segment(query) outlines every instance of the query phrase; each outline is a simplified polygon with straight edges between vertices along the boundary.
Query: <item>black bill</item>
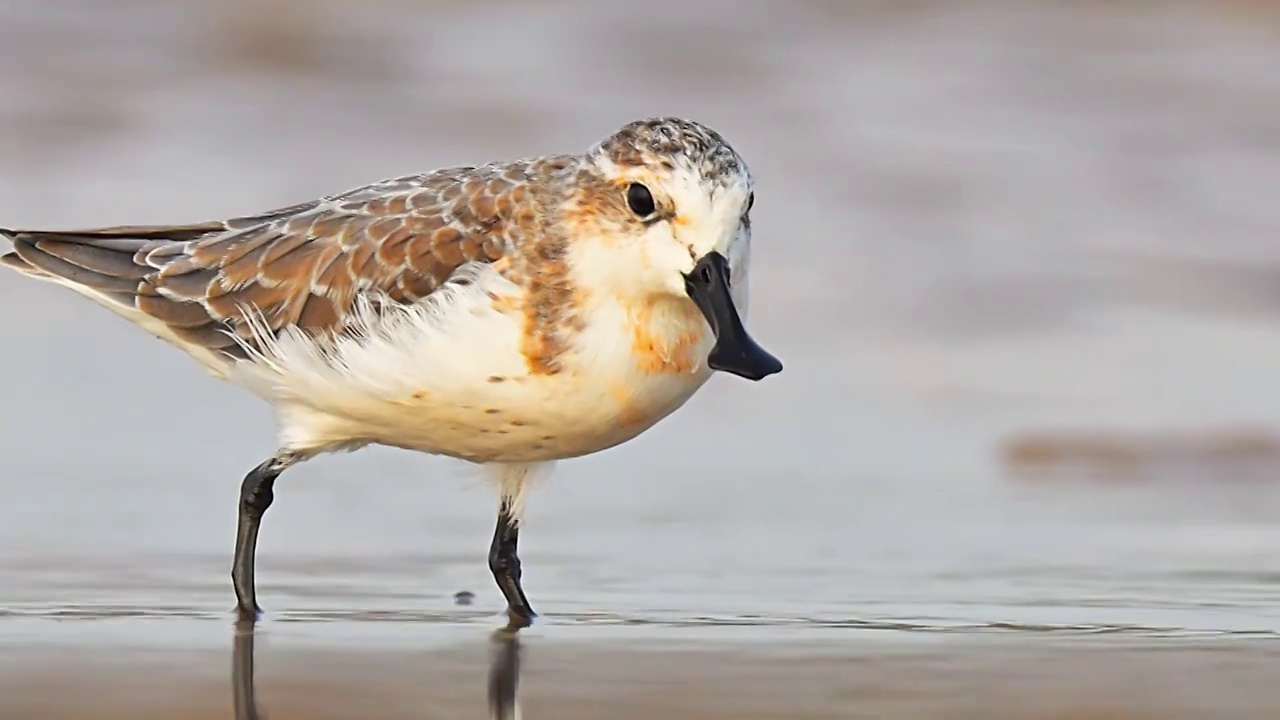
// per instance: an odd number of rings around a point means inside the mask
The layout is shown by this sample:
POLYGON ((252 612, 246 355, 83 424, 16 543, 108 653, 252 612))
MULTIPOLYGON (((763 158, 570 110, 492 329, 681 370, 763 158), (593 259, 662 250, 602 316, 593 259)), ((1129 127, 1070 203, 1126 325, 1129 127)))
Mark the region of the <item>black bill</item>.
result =
POLYGON ((698 261, 691 273, 684 276, 687 293, 705 316, 715 335, 716 342, 708 357, 708 364, 712 369, 731 373, 755 381, 782 371, 782 362, 758 345, 744 328, 730 293, 730 273, 727 259, 718 252, 711 252, 698 261))

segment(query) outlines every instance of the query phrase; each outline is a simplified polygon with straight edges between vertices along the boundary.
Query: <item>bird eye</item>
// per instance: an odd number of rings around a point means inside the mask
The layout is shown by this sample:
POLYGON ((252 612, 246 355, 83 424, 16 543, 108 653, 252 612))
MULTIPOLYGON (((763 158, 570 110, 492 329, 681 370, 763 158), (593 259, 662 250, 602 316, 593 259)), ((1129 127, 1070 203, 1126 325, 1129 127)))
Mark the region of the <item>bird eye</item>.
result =
POLYGON ((627 204, 632 212, 642 219, 647 219, 656 212, 656 204, 650 191, 645 185, 638 183, 633 183, 628 186, 626 193, 627 204))

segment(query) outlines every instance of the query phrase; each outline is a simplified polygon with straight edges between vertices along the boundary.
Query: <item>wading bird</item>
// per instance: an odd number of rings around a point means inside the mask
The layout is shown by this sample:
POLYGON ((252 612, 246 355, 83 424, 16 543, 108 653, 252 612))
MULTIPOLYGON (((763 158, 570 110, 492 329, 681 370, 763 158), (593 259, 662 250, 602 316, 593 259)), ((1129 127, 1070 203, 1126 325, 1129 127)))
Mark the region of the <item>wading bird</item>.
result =
POLYGON ((718 370, 756 381, 782 370, 781 362, 754 342, 742 323, 747 298, 753 180, 745 161, 720 134, 702 124, 679 118, 652 118, 629 123, 584 152, 445 169, 386 180, 294 206, 222 221, 72 230, 0 230, 14 246, 0 261, 28 276, 73 289, 186 352, 218 378, 244 387, 274 405, 279 424, 278 451, 247 474, 241 486, 232 579, 241 617, 258 618, 254 576, 256 539, 278 475, 294 464, 323 453, 379 444, 461 459, 491 470, 501 499, 488 561, 514 624, 527 625, 535 615, 522 589, 517 540, 527 487, 533 474, 559 460, 595 453, 630 440, 679 408, 718 370))

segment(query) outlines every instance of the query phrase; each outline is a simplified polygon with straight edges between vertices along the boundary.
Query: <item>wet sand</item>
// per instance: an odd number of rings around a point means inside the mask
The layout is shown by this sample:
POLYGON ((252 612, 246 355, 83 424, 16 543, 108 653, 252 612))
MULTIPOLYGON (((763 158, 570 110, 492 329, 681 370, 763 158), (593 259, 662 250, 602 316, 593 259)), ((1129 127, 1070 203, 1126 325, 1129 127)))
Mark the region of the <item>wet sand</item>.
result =
MULTIPOLYGON (((1103 637, 1052 639, 1025 634, 904 641, 901 636, 849 631, 810 642, 745 640, 728 628, 719 640, 691 642, 657 639, 642 628, 626 633, 559 637, 555 629, 535 630, 516 643, 475 628, 471 638, 438 643, 438 630, 406 623, 398 640, 386 643, 336 622, 317 634, 304 625, 240 633, 228 624, 224 644, 184 645, 191 632, 175 632, 182 642, 166 644, 152 628, 141 642, 76 641, 78 623, 72 621, 27 643, 8 643, 0 652, 0 718, 369 718, 704 718, 708 719, 933 718, 1270 718, 1280 716, 1280 649, 1272 640, 1134 640, 1103 637)), ((130 620, 116 627, 124 632, 146 620, 130 620)))

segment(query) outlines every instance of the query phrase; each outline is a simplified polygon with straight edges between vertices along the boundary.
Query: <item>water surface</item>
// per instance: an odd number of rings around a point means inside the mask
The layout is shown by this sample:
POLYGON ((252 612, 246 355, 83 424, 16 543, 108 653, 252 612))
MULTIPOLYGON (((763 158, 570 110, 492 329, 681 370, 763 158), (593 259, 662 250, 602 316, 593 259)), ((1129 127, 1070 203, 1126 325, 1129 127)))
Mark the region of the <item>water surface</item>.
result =
MULTIPOLYGON (((1268 472, 1246 478, 1217 466, 1129 483, 1017 483, 1000 463, 999 445, 1009 434, 1042 427, 1190 429, 1277 418, 1280 321, 1274 288, 1280 273, 1280 72, 1280 16, 1256 4, 917 3, 907 9, 819 2, 479 3, 307 3, 307 14, 275 23, 249 3, 8 0, 0 15, 0 221, 9 227, 193 221, 280 206, 384 177, 438 166, 582 148, 633 117, 676 112, 720 128, 748 159, 758 180, 752 333, 786 362, 786 372, 758 385, 721 377, 677 414, 628 446, 568 463, 533 497, 522 542, 526 589, 546 620, 540 632, 845 638, 862 629, 909 636, 952 633, 1119 634, 1145 639, 1273 636, 1280 627, 1280 488, 1268 472)), ((274 447, 269 409, 248 395, 209 379, 185 357, 71 293, 3 273, 4 334, 0 467, 0 638, 48 639, 73 619, 79 639, 125 624, 172 639, 225 636, 238 481, 274 447)), ((483 560, 496 507, 491 491, 462 465, 389 450, 369 450, 300 465, 281 480, 260 541, 259 589, 269 622, 357 627, 418 625, 486 633, 502 605, 483 560), (479 593, 473 607, 454 606, 457 590, 479 593)))

